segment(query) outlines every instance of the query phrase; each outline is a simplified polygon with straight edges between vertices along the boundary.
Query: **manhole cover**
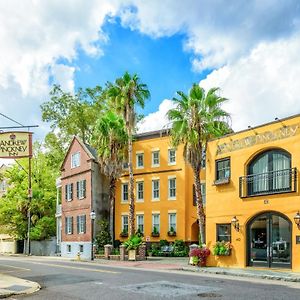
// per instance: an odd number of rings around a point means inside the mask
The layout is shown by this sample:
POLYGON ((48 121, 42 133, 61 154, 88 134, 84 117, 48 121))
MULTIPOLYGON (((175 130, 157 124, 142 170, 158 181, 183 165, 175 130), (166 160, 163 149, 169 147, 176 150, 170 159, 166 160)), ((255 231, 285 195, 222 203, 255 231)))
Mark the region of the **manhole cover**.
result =
POLYGON ((128 285, 120 287, 122 289, 131 292, 135 292, 148 294, 167 297, 172 297, 188 295, 193 294, 198 294, 198 295, 206 293, 206 294, 210 294, 221 289, 209 286, 195 285, 181 283, 177 283, 166 281, 159 281, 157 282, 151 282, 139 284, 128 285))

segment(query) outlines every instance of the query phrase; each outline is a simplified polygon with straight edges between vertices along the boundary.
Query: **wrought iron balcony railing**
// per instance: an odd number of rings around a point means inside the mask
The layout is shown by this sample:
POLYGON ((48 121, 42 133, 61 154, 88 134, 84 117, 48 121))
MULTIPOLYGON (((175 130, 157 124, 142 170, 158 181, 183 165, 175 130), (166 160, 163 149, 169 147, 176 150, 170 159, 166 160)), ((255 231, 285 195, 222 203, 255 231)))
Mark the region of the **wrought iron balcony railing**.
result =
POLYGON ((276 194, 280 193, 297 192, 297 168, 289 168, 291 169, 286 169, 258 174, 252 175, 243 176, 239 178, 239 195, 241 198, 257 196, 264 195, 276 194))

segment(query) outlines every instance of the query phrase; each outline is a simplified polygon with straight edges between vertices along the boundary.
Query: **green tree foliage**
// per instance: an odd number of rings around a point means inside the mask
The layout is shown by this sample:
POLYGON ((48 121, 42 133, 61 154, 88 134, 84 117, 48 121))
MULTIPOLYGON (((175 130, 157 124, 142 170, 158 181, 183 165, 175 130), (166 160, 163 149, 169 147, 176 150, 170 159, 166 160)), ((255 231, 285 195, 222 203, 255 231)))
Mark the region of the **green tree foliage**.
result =
POLYGON ((135 131, 137 118, 135 109, 137 105, 144 109, 145 100, 150 97, 150 93, 146 84, 140 82, 140 78, 135 74, 131 76, 127 71, 123 76, 117 79, 114 84, 108 82, 107 89, 107 94, 110 100, 110 103, 114 110, 122 116, 124 121, 127 132, 128 138, 128 157, 129 179, 129 235, 131 236, 135 233, 134 217, 134 213, 135 209, 134 204, 134 182, 132 160, 132 148, 133 134, 135 131))
POLYGON ((87 90, 80 89, 74 95, 68 92, 63 91, 60 86, 54 85, 50 93, 51 100, 41 105, 42 115, 42 120, 51 123, 51 128, 59 131, 60 140, 66 143, 68 143, 73 135, 77 135, 86 143, 90 143, 92 137, 94 124, 95 124, 97 117, 101 110, 103 98, 102 97, 103 92, 101 87, 97 87, 93 89, 85 89, 87 90))
POLYGON ((55 180, 59 173, 48 165, 49 160, 46 155, 41 150, 41 146, 37 142, 34 146, 34 154, 32 160, 32 200, 29 204, 28 195, 28 159, 22 159, 18 160, 19 164, 15 164, 6 171, 4 176, 7 178, 9 186, 7 192, 0 201, 0 226, 2 225, 6 232, 17 239, 25 239, 27 234, 27 213, 30 207, 31 215, 31 230, 30 235, 31 239, 41 240, 49 237, 55 235, 56 228, 55 223, 56 192, 55 180))
POLYGON ((99 230, 96 235, 95 239, 95 243, 98 250, 103 249, 104 247, 104 245, 112 243, 111 242, 111 238, 109 230, 109 222, 106 220, 101 220, 98 222, 99 228, 99 230))
POLYGON ((97 150, 98 154, 98 158, 102 172, 108 177, 110 184, 109 194, 110 208, 110 222, 109 228, 112 239, 114 242, 114 234, 113 230, 114 224, 114 214, 115 198, 116 182, 122 174, 123 167, 127 146, 127 136, 124 125, 123 119, 115 113, 111 111, 108 111, 98 119, 94 133, 94 138, 93 143, 97 150))
POLYGON ((228 99, 218 96, 219 88, 212 88, 206 94, 204 89, 195 83, 187 95, 181 91, 177 92, 179 98, 172 98, 175 105, 174 109, 169 110, 168 117, 172 123, 171 136, 172 144, 176 147, 183 143, 184 147, 183 155, 187 163, 191 165, 193 171, 197 205, 197 214, 199 222, 199 231, 201 242, 205 242, 205 215, 201 193, 201 187, 200 174, 204 151, 208 140, 213 137, 221 136, 230 131, 228 124, 229 115, 221 107, 228 99))

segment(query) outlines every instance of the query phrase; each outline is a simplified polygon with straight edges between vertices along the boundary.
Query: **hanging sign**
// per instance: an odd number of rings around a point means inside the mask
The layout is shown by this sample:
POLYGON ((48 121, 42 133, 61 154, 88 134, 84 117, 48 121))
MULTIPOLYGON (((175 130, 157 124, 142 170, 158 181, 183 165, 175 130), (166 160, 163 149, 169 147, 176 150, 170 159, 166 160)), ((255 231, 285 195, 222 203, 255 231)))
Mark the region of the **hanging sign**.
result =
POLYGON ((0 133, 0 158, 9 158, 13 159, 18 158, 31 157, 32 155, 32 132, 3 132, 5 133, 0 133))

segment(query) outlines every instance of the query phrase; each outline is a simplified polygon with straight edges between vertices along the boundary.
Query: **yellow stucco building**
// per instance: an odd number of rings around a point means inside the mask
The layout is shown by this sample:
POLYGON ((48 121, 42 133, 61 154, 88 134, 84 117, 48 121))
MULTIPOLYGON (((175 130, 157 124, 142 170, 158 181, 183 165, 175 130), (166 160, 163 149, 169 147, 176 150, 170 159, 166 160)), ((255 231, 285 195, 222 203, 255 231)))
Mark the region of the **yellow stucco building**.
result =
MULTIPOLYGON (((140 229, 144 234, 145 240, 151 242, 157 242, 162 239, 166 239, 170 241, 177 239, 182 239, 185 241, 198 241, 198 229, 196 213, 196 208, 193 203, 193 180, 191 168, 183 161, 183 146, 174 149, 171 147, 170 138, 166 133, 158 132, 149 132, 151 133, 141 134, 136 137, 133 146, 133 160, 135 184, 135 219, 136 229, 140 229)), ((123 241, 127 238, 128 224, 128 173, 121 177, 117 185, 116 193, 115 216, 115 227, 116 239, 123 241)), ((205 179, 202 175, 202 181, 203 195, 205 192, 205 179)))
POLYGON ((300 271, 300 229, 296 224, 298 217, 297 213, 300 209, 299 184, 298 176, 300 165, 300 116, 297 115, 232 134, 210 141, 207 148, 206 179, 207 204, 206 209, 207 218, 206 231, 207 243, 211 250, 216 241, 224 240, 231 242, 232 248, 230 256, 209 256, 208 265, 215 266, 224 266, 245 267, 249 266, 273 268, 289 268, 295 271, 300 271))

